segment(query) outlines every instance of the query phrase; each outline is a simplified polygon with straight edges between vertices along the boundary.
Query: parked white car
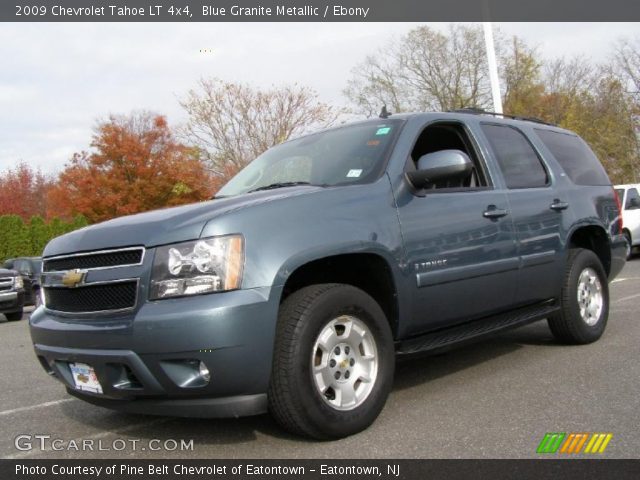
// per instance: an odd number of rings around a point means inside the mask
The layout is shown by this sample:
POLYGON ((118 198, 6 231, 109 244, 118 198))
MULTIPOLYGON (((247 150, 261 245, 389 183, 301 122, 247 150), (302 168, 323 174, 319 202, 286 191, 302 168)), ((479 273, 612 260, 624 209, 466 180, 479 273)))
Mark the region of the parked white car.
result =
POLYGON ((633 252, 633 248, 640 246, 640 184, 626 184, 624 185, 616 185, 615 189, 621 204, 623 220, 623 230, 627 243, 627 260, 631 257, 633 252))

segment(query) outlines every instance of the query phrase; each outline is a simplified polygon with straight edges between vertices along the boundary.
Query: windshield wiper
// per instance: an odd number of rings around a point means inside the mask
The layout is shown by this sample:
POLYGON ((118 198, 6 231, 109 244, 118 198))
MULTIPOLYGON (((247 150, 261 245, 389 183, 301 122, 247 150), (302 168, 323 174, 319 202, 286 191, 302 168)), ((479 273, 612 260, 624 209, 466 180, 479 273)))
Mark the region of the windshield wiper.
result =
POLYGON ((268 190, 287 187, 302 185, 312 185, 308 182, 302 181, 298 181, 294 182, 282 182, 274 183, 256 188, 248 191, 247 193, 250 193, 263 190, 268 190))

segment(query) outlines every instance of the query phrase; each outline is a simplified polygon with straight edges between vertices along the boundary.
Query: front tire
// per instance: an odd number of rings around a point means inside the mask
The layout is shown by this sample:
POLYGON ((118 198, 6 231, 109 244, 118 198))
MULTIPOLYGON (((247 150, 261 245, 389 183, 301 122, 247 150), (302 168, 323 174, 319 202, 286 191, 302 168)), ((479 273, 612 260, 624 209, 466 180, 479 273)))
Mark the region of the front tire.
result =
POLYGON ((364 430, 377 418, 385 403, 392 386, 395 356, 391 331, 385 315, 376 301, 360 289, 345 284, 320 284, 303 288, 290 296, 283 302, 279 314, 271 379, 268 397, 270 411, 279 424, 293 433, 318 439, 342 438, 364 430))
POLYGON ((598 257, 592 251, 584 249, 570 249, 568 255, 564 282, 561 295, 561 311, 547 319, 549 326, 553 334, 559 341, 569 344, 587 344, 598 340, 602 335, 605 329, 608 317, 609 305, 609 296, 607 276, 598 257))

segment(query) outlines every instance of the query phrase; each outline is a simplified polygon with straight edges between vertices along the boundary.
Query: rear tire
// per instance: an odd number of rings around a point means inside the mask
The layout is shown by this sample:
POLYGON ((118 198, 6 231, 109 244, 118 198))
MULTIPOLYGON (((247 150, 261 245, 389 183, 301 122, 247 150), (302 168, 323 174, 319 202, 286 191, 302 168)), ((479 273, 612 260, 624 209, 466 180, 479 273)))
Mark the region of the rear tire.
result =
POLYGON ((271 381, 268 395, 270 412, 279 424, 290 432, 317 439, 332 439, 345 437, 364 430, 377 418, 385 403, 392 386, 395 362, 395 355, 391 331, 385 315, 377 302, 360 289, 345 284, 320 284, 303 288, 286 299, 281 306, 278 321, 271 381))
POLYGON ((12 322, 21 320, 23 316, 23 311, 18 311, 20 312, 5 313, 5 315, 8 321, 12 322))
POLYGON ((584 249, 570 249, 568 256, 561 296, 561 311, 548 318, 548 324, 553 334, 559 341, 569 344, 587 344, 598 340, 602 335, 605 329, 608 317, 609 303, 609 296, 607 276, 598 257, 592 251, 584 249))

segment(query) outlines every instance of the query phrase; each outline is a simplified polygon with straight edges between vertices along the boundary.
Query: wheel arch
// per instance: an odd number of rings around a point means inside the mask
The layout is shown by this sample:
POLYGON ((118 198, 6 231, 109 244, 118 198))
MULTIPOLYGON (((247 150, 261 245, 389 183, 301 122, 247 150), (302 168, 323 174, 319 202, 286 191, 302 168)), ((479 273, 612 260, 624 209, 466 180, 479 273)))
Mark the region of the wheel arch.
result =
POLYGON ((382 309, 390 325, 392 332, 395 338, 400 317, 398 291, 392 264, 384 255, 378 252, 361 251, 352 253, 338 253, 310 259, 299 264, 291 270, 284 283, 281 296, 280 303, 293 293, 306 286, 321 283, 341 283, 353 286, 362 290, 372 297, 382 309))
POLYGON ((600 225, 592 224, 574 226, 568 237, 567 248, 582 248, 593 251, 600 260, 607 275, 611 272, 612 261, 611 248, 611 242, 606 230, 600 225))

